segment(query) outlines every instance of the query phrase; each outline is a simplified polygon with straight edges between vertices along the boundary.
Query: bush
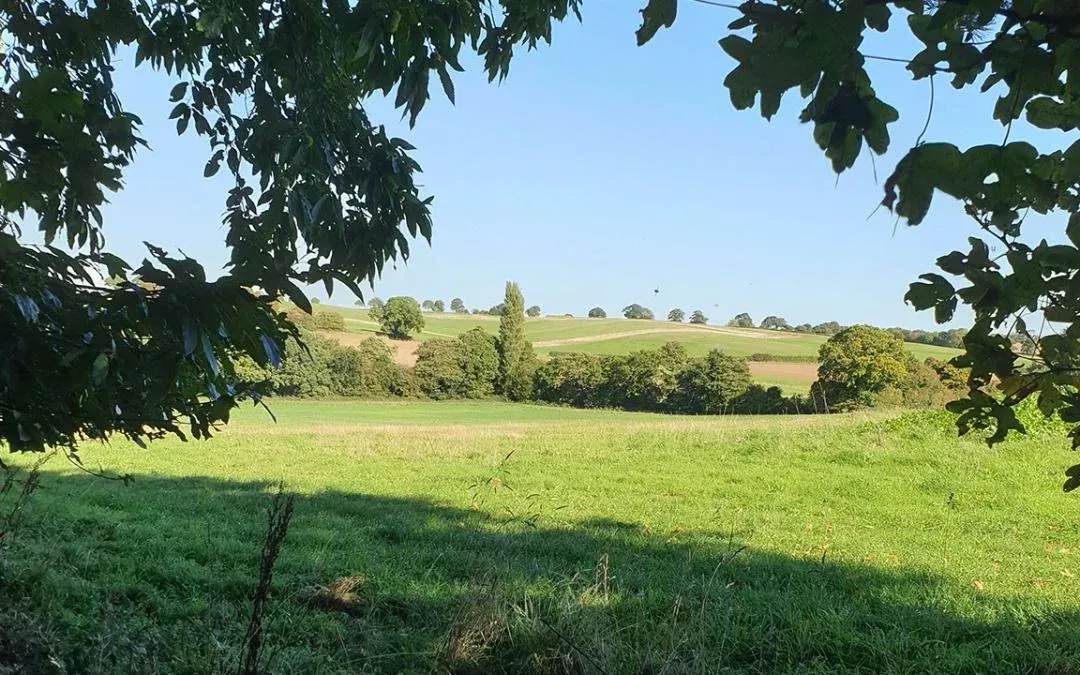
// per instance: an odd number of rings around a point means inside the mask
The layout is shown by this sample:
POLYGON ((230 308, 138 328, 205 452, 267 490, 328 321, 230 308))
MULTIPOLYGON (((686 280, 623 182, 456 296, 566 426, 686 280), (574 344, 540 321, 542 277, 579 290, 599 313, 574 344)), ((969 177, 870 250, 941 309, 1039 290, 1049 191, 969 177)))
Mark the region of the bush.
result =
POLYGON ((828 339, 819 350, 818 380, 814 385, 815 397, 822 398, 823 405, 840 410, 874 405, 879 392, 889 387, 899 387, 909 372, 909 362, 903 341, 884 330, 869 326, 854 326, 843 330, 828 339))
POLYGON ((417 362, 413 369, 417 387, 428 397, 438 400, 463 397, 465 389, 465 374, 461 364, 463 359, 463 347, 460 339, 439 339, 423 341, 417 350, 417 362))
POLYGON ((600 401, 599 393, 603 386, 604 378, 604 366, 602 358, 594 355, 577 353, 560 353, 552 355, 549 361, 539 366, 534 374, 535 394, 538 400, 581 407, 593 407, 599 405, 600 401))
POLYGON ((460 348, 459 361, 462 372, 462 382, 460 395, 469 398, 483 398, 492 395, 499 372, 499 356, 495 337, 476 327, 460 335, 458 339, 461 344, 460 348))
POLYGON ((314 314, 314 328, 318 330, 344 332, 346 329, 345 321, 343 315, 337 312, 327 311, 319 311, 314 314))
POLYGON ((389 299, 379 313, 378 320, 383 331, 393 338, 402 339, 408 338, 411 333, 421 331, 425 325, 420 306, 412 297, 397 296, 389 299))
POLYGON ((633 410, 663 411, 671 408, 673 398, 678 392, 680 375, 690 360, 682 343, 669 342, 657 350, 640 350, 624 356, 610 356, 603 361, 604 381, 600 391, 601 399, 605 405, 633 410))
POLYGON ((393 361, 394 349, 383 340, 373 337, 365 340, 355 350, 360 357, 351 386, 344 395, 368 397, 384 397, 404 394, 405 370, 393 361))
POLYGON ((799 408, 792 399, 785 397, 780 388, 775 386, 767 388, 753 383, 745 392, 734 399, 731 404, 731 412, 739 414, 794 414, 798 412, 799 408))
POLYGON ((752 381, 748 367, 744 360, 726 354, 719 350, 713 349, 704 358, 693 361, 680 375, 678 384, 679 390, 678 408, 684 412, 698 414, 721 414, 734 412, 733 408, 736 401, 750 390, 752 381))
POLYGON ((335 394, 335 380, 328 365, 334 350, 344 349, 331 340, 303 330, 301 336, 304 346, 293 340, 286 341, 281 367, 274 372, 271 379, 274 392, 281 395, 303 397, 327 397, 335 394))
MULTIPOLYGON (((358 348, 342 346, 331 340, 305 330, 301 335, 304 346, 293 340, 287 341, 280 369, 267 371, 274 393, 281 395, 313 398, 334 396, 381 397, 400 394, 404 389, 404 370, 393 362, 391 347, 377 337, 363 341, 358 348)), ((246 379, 255 372, 243 369, 243 377, 246 379)))
POLYGON ((606 312, 600 307, 595 307, 590 309, 588 313, 588 318, 607 318, 606 312))

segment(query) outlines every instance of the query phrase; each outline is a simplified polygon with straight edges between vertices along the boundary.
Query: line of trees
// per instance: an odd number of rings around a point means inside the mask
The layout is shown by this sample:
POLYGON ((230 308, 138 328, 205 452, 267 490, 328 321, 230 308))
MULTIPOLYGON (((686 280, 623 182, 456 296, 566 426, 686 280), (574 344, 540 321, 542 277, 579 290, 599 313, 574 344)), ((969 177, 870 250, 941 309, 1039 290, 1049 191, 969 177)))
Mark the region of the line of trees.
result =
MULTIPOLYGON (((883 330, 903 341, 907 342, 962 349, 966 329, 960 329, 932 331, 891 327, 883 330)), ((761 329, 830 336, 836 335, 847 328, 834 320, 813 325, 806 323, 792 326, 782 317, 771 315, 766 317, 756 326, 761 329)), ((626 319, 651 320, 655 318, 652 310, 636 302, 623 308, 623 314, 626 319)), ((402 329, 419 324, 415 331, 423 328, 423 320, 410 317, 408 321, 383 326, 384 331, 394 336, 402 336, 402 329)), ((752 328, 756 325, 749 313, 740 313, 727 322, 728 327, 752 328)), ((367 304, 372 317, 377 319, 382 314, 384 303, 378 298, 372 298, 367 304)), ((421 310, 441 312, 444 307, 442 301, 425 300, 417 309, 417 314, 421 310)), ((679 323, 686 321, 686 312, 680 308, 672 308, 667 315, 667 321, 679 323)), ((506 310, 506 302, 501 302, 487 310, 474 310, 474 313, 502 316, 506 310)), ((709 320, 701 310, 694 310, 689 317, 690 324, 706 324, 709 320)), ((607 318, 606 312, 599 306, 588 310, 588 318, 607 318)), ((451 302, 452 311, 466 313, 465 305, 458 297, 451 302)), ((525 310, 525 316, 540 317, 541 307, 534 305, 525 310)), ((344 330, 343 322, 340 328, 321 326, 302 325, 323 330, 344 330)), ((1021 336, 1014 341, 1023 347, 1026 343, 1021 336)))
MULTIPOLYGON (((482 398, 497 394, 515 401, 536 400, 564 405, 692 414, 831 412, 878 405, 917 407, 940 405, 961 396, 968 376, 955 366, 931 359, 921 362, 905 350, 904 339, 911 334, 868 326, 843 327, 820 347, 818 377, 806 396, 786 396, 778 389, 753 385, 746 359, 736 358, 714 349, 701 358, 691 358, 682 344, 673 341, 656 350, 643 350, 624 355, 556 354, 541 365, 525 335, 525 315, 539 313, 536 305, 527 309, 518 284, 508 281, 503 301, 498 306, 500 324, 497 338, 476 327, 455 338, 428 340, 419 345, 415 367, 407 370, 394 362, 392 349, 377 337, 365 341, 356 349, 341 346, 306 331, 345 329, 342 315, 321 308, 311 316, 294 309, 289 315, 303 330, 307 350, 294 340, 287 345, 284 368, 260 370, 252 363, 251 382, 268 382, 275 393, 298 396, 419 396, 433 399, 482 398)), ((413 298, 398 296, 374 305, 370 312, 390 337, 403 337, 424 327, 421 305, 413 298)), ((761 326, 783 331, 783 319, 767 316, 761 326)), ((668 312, 668 320, 681 322, 686 316, 680 308, 668 312)), ((741 315, 729 324, 745 323, 750 317, 741 315)), ((632 305, 625 309, 633 313, 643 307, 632 305)))

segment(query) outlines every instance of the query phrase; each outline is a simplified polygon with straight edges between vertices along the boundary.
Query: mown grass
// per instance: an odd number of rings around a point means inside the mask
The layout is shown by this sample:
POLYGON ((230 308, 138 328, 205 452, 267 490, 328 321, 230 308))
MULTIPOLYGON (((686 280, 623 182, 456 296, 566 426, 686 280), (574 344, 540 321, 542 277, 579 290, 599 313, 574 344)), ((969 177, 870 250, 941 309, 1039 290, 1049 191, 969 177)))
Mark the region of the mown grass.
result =
POLYGON ((83 449, 87 467, 135 475, 131 485, 95 479, 53 458, 20 528, 0 552, 0 653, 32 663, 31 672, 56 670, 50 659, 72 672, 204 672, 229 665, 242 640, 269 493, 279 479, 298 495, 296 515, 278 566, 267 637, 274 672, 850 672, 1075 672, 1080 662, 1080 533, 1076 497, 1061 494, 1061 471, 1070 459, 1061 440, 1020 439, 992 448, 951 437, 932 424, 881 417, 689 418, 485 403, 276 402, 277 425, 258 410, 245 410, 228 430, 209 443, 159 442, 146 451, 126 444, 83 449), (344 577, 356 584, 332 613, 313 600, 344 577))

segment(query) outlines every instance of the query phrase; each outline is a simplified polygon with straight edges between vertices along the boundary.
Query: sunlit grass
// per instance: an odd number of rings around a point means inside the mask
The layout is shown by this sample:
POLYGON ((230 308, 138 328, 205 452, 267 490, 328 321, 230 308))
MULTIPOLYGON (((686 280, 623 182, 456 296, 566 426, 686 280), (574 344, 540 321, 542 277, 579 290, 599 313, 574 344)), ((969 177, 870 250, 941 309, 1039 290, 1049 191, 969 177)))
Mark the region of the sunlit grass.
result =
POLYGON ((127 444, 84 448, 83 459, 93 469, 135 475, 131 486, 93 478, 53 458, 19 530, 0 552, 0 597, 4 598, 2 631, 63 662, 69 671, 202 672, 234 655, 242 635, 270 489, 280 479, 299 495, 294 522, 280 560, 268 637, 277 672, 330 672, 433 670, 591 672, 593 659, 610 673, 722 671, 1071 672, 1080 654, 1079 525, 1076 498, 1060 492, 1061 471, 1070 462, 1064 440, 1023 440, 994 447, 955 439, 923 423, 896 422, 885 416, 691 418, 487 403, 275 402, 276 425, 260 410, 244 410, 230 428, 210 443, 159 442, 146 451, 127 444), (296 600, 345 576, 362 578, 353 614, 325 613, 296 600))

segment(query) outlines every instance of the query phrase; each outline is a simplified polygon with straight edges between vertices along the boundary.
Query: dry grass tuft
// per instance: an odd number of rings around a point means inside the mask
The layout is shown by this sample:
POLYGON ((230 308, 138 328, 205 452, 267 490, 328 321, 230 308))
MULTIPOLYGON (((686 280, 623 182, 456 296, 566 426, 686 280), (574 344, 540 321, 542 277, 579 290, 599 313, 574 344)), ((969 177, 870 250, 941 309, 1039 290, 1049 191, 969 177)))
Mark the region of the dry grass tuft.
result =
POLYGON ((332 613, 342 613, 356 617, 364 615, 373 604, 374 588, 372 584, 368 583, 360 576, 351 576, 337 578, 328 586, 317 586, 306 588, 299 593, 297 600, 303 605, 312 609, 332 613))

